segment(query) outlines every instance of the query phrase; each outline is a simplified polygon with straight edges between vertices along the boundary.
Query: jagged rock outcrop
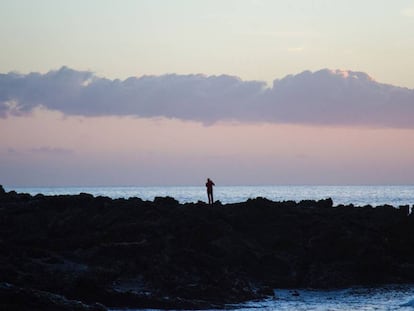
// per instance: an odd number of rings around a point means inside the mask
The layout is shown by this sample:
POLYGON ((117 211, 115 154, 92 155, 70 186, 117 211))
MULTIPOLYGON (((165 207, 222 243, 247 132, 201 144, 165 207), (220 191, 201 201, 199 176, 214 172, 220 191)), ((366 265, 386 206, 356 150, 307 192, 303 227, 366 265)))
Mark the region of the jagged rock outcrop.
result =
POLYGON ((62 296, 48 292, 25 288, 20 288, 8 283, 0 283, 0 304, 1 310, 14 311, 82 311, 103 311, 107 310, 103 305, 96 303, 92 305, 86 305, 79 301, 69 300, 62 296))
MULTIPOLYGON (((409 207, 396 208, 389 206, 372 207, 334 206, 331 200, 292 202, 273 202, 263 198, 250 199, 241 203, 210 206, 202 202, 181 204, 172 198, 157 198, 153 201, 144 201, 138 198, 113 199, 86 194, 58 196, 31 195, 6 192, 0 188, 0 281, 32 297, 32 293, 48 293, 69 301, 81 301, 84 308, 123 307, 150 308, 201 308, 216 307, 273 294, 273 288, 304 287, 330 288, 357 285, 406 282, 414 282, 414 216, 408 215, 409 207)), ((0 295, 6 295, 2 284, 0 295)))

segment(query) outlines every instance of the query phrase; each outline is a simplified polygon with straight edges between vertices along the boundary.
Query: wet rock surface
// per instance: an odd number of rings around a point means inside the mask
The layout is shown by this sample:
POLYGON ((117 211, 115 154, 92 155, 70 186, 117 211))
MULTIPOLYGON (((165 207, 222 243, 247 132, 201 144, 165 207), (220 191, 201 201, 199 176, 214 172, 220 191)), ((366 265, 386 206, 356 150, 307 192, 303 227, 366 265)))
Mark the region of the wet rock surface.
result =
MULTIPOLYGON (((299 287, 332 288, 356 285, 369 285, 389 283, 408 283, 414 281, 414 216, 408 215, 409 207, 396 208, 389 206, 370 207, 332 206, 332 200, 292 202, 273 202, 263 198, 251 199, 241 203, 210 206, 201 202, 180 204, 173 198, 157 198, 153 201, 144 201, 138 198, 113 199, 85 194, 66 196, 33 196, 4 191, 0 186, 0 304, 11 310, 25 310, 24 306, 19 309, 18 301, 33 302, 31 307, 42 304, 52 310, 102 310, 113 307, 195 309, 217 307, 274 294, 272 288, 295 288, 299 287)), ((26 310, 48 310, 45 306, 26 310)))

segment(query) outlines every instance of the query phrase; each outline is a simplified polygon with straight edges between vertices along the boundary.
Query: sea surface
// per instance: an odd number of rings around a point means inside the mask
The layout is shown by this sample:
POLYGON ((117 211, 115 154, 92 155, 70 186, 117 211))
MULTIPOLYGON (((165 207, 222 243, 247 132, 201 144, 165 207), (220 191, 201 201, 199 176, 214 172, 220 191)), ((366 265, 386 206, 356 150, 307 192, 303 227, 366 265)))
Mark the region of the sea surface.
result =
MULTIPOLYGON (((282 311, 351 311, 355 310, 368 311, 414 311, 414 285, 388 285, 374 288, 358 287, 336 290, 324 290, 326 291, 303 289, 296 290, 274 289, 274 296, 261 301, 253 301, 242 304, 234 305, 229 305, 225 310, 238 311, 269 310, 282 311)), ((149 311, 154 311, 158 309, 143 309, 149 311)), ((114 308, 112 311, 121 311, 114 308)), ((142 309, 133 309, 137 311, 142 309)), ((216 310, 212 309, 210 311, 216 310)))
MULTIPOLYGON (((353 204, 356 206, 370 205, 375 206, 387 204, 397 207, 401 205, 414 205, 414 185, 392 186, 221 186, 217 185, 214 189, 214 200, 218 200, 224 203, 230 203, 243 202, 250 198, 263 197, 275 201, 281 201, 292 200, 298 202, 302 200, 317 200, 329 198, 333 199, 334 205, 345 204, 353 204)), ((152 200, 158 196, 168 196, 173 197, 181 203, 203 201, 207 201, 206 188, 202 185, 201 186, 157 187, 8 187, 4 187, 6 191, 14 190, 18 192, 29 193, 33 195, 40 193, 47 195, 76 194, 83 192, 89 193, 95 196, 106 196, 112 198, 123 198, 138 197, 144 200, 152 200)))
MULTIPOLYGON (((275 289, 274 296, 264 300, 248 302, 240 305, 228 306, 228 310, 236 310, 245 311, 249 310, 314 311, 346 311, 350 310, 403 311, 414 311, 414 284, 410 285, 389 285, 372 288, 363 287, 349 288, 337 290, 323 290, 300 289, 296 291, 285 289, 275 289)), ((345 204, 352 204, 356 206, 370 205, 375 206, 387 204, 397 207, 403 205, 414 206, 414 185, 398 186, 221 186, 217 185, 214 190, 215 200, 219 200, 223 203, 243 202, 250 198, 264 197, 274 201, 281 201, 292 200, 297 202, 303 200, 318 200, 332 197, 334 205, 345 204)), ((51 195, 89 193, 95 196, 105 196, 113 198, 120 198, 139 197, 144 200, 152 200, 158 196, 168 196, 173 197, 181 203, 203 201, 208 200, 204 186, 160 187, 30 187, 4 187, 6 192, 13 190, 24 193, 51 195)))
MULTIPOLYGON (((366 288, 362 287, 346 289, 323 291, 300 289, 295 291, 291 290, 275 289, 273 297, 260 301, 253 301, 242 304, 227 307, 226 310, 238 311, 269 310, 286 311, 351 311, 355 310, 370 311, 414 311, 414 285, 389 285, 387 286, 372 288, 366 288)), ((144 309, 148 311, 153 311, 156 309, 144 309)))

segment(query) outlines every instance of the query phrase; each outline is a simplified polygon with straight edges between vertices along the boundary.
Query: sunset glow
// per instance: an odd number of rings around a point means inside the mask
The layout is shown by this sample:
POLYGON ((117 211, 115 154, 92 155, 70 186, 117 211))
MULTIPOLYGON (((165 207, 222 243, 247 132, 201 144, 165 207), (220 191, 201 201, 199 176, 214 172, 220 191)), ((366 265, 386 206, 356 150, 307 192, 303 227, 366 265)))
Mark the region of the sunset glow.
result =
POLYGON ((0 58, 0 183, 12 186, 81 185, 198 185, 208 176, 214 176, 215 183, 225 185, 334 184, 412 184, 414 179, 414 64, 414 30, 413 3, 409 1, 265 1, 150 1, 41 1, 5 0, 0 5, 0 37, 3 43, 0 58))
POLYGON ((409 183, 414 173, 414 139, 414 129, 403 129, 359 128, 269 124, 220 123, 213 126, 204 126, 200 123, 161 118, 155 119, 144 119, 129 117, 65 117, 61 113, 38 110, 33 115, 22 117, 10 117, 0 122, 1 158, 0 170, 11 177, 9 183, 19 185, 44 185, 46 179, 48 185, 71 185, 75 184, 94 185, 190 185, 195 184, 208 173, 214 176, 223 184, 378 184, 390 182, 409 183))

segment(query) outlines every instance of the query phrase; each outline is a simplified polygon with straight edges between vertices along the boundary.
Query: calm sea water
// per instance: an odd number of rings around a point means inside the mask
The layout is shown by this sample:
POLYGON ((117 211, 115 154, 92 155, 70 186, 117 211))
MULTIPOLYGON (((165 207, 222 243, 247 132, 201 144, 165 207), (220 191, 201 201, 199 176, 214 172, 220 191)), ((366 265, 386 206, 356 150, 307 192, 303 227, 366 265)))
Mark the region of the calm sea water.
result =
MULTIPOLYGON (((290 200, 297 201, 311 199, 316 200, 328 198, 332 198, 335 205, 342 204, 353 204, 357 206, 361 206, 370 204, 374 206, 386 204, 397 206, 414 204, 414 185, 407 185, 405 186, 216 186, 214 190, 214 199, 219 200, 223 203, 232 203, 245 201, 250 198, 264 197, 274 201, 279 201, 290 200)), ((176 198, 180 203, 203 201, 207 200, 205 186, 158 187, 37 187, 33 188, 25 187, 9 187, 5 186, 6 191, 14 190, 18 192, 22 192, 29 193, 33 195, 40 193, 47 195, 70 194, 78 194, 82 192, 92 193, 95 196, 107 196, 113 198, 120 198, 139 197, 145 200, 152 200, 157 196, 170 196, 176 198)))
MULTIPOLYGON (((305 311, 345 311, 349 310, 404 311, 414 311, 414 285, 389 285, 375 288, 354 288, 326 291, 319 291, 303 289, 297 291, 299 295, 293 295, 292 290, 276 289, 274 296, 262 301, 254 301, 235 306, 229 306, 229 310, 275 310, 288 311, 292 310, 305 311)), ((331 197, 335 205, 342 204, 353 204, 357 206, 371 205, 376 206, 386 204, 397 206, 414 204, 414 184, 405 186, 221 186, 215 186, 215 200, 219 200, 223 203, 241 202, 251 198, 264 197, 274 201, 292 200, 297 201, 309 199, 317 200, 331 197)), ((113 198, 120 198, 139 197, 145 200, 152 200, 157 196, 172 196, 182 203, 188 202, 207 201, 205 186, 185 187, 38 187, 34 188, 22 187, 5 187, 6 191, 14 190, 18 192, 29 193, 33 195, 40 193, 47 195, 90 193, 96 196, 107 196, 113 198)))

